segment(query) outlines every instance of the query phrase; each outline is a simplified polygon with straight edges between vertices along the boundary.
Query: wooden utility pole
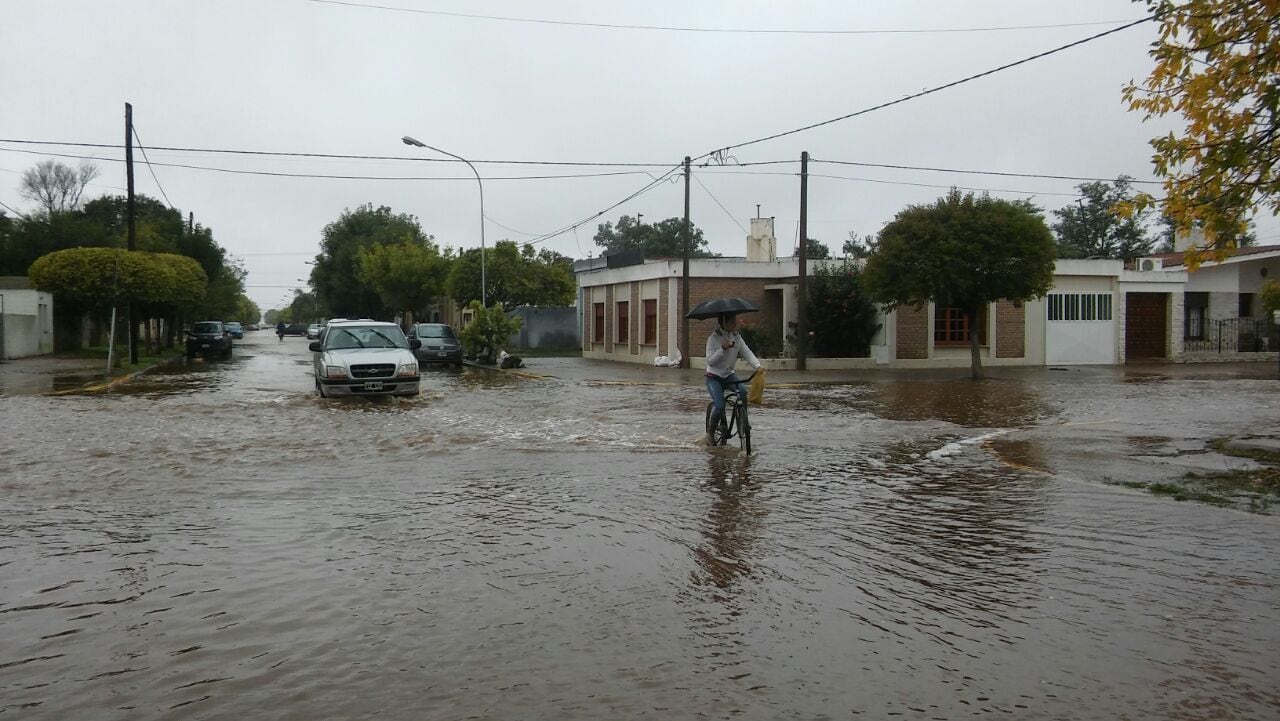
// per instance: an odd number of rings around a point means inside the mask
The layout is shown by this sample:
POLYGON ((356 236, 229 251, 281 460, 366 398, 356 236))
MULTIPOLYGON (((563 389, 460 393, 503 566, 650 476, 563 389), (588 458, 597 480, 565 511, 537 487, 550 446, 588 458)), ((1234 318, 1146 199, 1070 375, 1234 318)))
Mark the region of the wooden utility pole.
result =
POLYGON ((690 174, 691 158, 686 156, 683 163, 685 184, 684 191, 683 244, 681 323, 681 332, 680 347, 684 348, 680 368, 690 368, 691 349, 689 345, 689 320, 687 316, 690 303, 690 257, 692 250, 692 245, 690 227, 690 174))
MULTIPOLYGON (((126 213, 127 227, 127 250, 132 251, 136 250, 135 196, 134 189, 132 105, 126 102, 125 108, 127 195, 126 213)), ((136 324, 134 316, 134 305, 131 298, 126 305, 126 322, 130 364, 138 364, 138 354, 136 324)))
POLYGON ((805 150, 801 156, 801 171, 798 260, 799 272, 797 292, 797 319, 796 324, 797 370, 806 371, 806 361, 809 344, 808 340, 806 316, 807 292, 807 189, 809 154, 805 150))

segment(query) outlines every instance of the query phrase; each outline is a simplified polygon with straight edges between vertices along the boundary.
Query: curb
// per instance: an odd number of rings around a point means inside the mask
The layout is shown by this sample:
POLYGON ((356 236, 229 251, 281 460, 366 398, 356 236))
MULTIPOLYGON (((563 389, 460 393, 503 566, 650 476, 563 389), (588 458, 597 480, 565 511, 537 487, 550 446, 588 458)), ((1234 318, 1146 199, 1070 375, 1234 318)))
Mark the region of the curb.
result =
POLYGON ((158 368, 173 364, 184 357, 184 354, 177 354, 147 367, 122 376, 115 377, 103 382, 88 384, 77 388, 51 392, 45 395, 55 396, 104 392, 158 368))

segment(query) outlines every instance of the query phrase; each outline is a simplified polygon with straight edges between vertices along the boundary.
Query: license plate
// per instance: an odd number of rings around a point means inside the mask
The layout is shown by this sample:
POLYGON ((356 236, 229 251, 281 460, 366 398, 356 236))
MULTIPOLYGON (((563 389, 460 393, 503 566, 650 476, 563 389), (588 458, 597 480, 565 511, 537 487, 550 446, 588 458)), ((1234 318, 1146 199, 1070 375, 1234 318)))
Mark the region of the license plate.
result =
POLYGON ((201 348, 206 349, 210 347, 210 344, 206 343, 201 345, 201 348))
POLYGON ((364 383, 364 390, 369 391, 381 391, 383 388, 383 382, 370 381, 364 383))
POLYGON ((449 354, 448 353, 447 351, 440 351, 436 353, 438 357, 445 357, 449 354))

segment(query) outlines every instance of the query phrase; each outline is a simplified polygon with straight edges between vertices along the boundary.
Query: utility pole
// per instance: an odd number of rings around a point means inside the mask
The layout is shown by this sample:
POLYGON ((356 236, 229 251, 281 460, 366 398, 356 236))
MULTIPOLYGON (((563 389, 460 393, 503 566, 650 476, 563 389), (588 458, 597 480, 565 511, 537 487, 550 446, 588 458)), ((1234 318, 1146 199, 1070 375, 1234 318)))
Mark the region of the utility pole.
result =
MULTIPOLYGON (((135 196, 134 191, 132 107, 130 103, 125 103, 127 195, 126 213, 127 219, 127 250, 131 252, 136 250, 135 196)), ((138 357, 137 336, 135 323, 133 301, 129 299, 126 310, 126 322, 130 364, 138 364, 138 357)))
POLYGON ((798 258, 799 272, 797 292, 797 324, 796 328, 797 348, 797 370, 805 371, 808 346, 807 324, 806 320, 807 280, 807 190, 809 153, 805 150, 801 156, 801 173, 798 258))
POLYGON ((681 306, 681 331, 680 346, 684 349, 680 364, 680 368, 690 368, 691 349, 689 345, 689 320, 687 316, 690 300, 690 262, 691 248, 690 217, 690 176, 691 158, 687 155, 683 161, 685 185, 684 189, 683 246, 682 281, 681 292, 682 301, 681 306))

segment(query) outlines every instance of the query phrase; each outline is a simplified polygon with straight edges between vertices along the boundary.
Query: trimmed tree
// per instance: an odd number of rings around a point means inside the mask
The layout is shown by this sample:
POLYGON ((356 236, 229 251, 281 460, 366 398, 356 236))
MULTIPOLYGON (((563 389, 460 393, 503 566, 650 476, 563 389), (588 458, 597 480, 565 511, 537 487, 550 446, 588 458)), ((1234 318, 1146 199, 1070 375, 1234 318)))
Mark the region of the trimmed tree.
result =
POLYGON ((869 357, 871 341, 881 325, 877 320, 877 309, 865 290, 860 268, 852 262, 818 264, 807 285, 808 305, 807 311, 814 334, 812 349, 817 355, 825 357, 869 357))
POLYGON ((474 315, 472 321, 459 332, 459 337, 469 355, 476 357, 478 362, 485 364, 494 363, 499 350, 507 341, 511 335, 519 330, 522 322, 519 318, 508 318, 501 305, 495 305, 485 308, 479 300, 472 300, 468 307, 474 315))
POLYGON ((357 278, 374 289, 384 304, 390 309, 412 313, 416 319, 443 293, 445 280, 449 271, 449 263, 440 253, 438 247, 429 238, 423 241, 407 241, 396 244, 377 243, 367 248, 359 248, 357 252, 358 263, 357 278))
POLYGON ((862 277, 871 296, 891 310, 902 304, 920 308, 932 303, 961 309, 968 321, 973 379, 983 378, 979 346, 978 322, 986 305, 1001 300, 1021 302, 1045 296, 1052 283, 1055 250, 1053 237, 1036 207, 1025 201, 1006 201, 954 190, 931 205, 912 205, 903 210, 880 232, 877 251, 870 256, 862 277))

